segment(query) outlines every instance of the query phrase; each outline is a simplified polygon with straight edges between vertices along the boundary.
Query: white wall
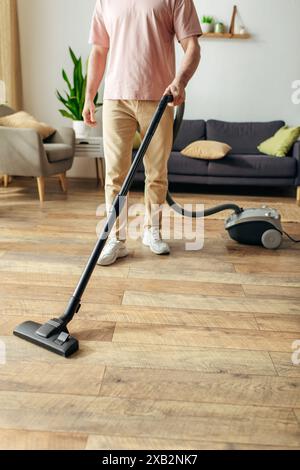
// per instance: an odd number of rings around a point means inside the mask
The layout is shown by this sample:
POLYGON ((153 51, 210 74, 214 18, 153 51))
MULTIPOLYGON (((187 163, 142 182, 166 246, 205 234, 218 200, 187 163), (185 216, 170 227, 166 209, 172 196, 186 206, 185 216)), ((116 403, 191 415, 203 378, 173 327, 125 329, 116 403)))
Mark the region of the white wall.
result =
POLYGON ((300 106, 293 105, 291 99, 293 81, 300 78, 300 55, 298 50, 300 42, 300 0, 227 0, 195 0, 199 13, 211 14, 229 24, 233 4, 237 4, 239 9, 241 21, 253 36, 252 40, 201 40, 203 57, 201 66, 189 87, 188 115, 193 117, 216 118, 227 120, 262 120, 281 119, 285 120, 290 124, 300 124, 300 106))
MULTIPOLYGON (((199 14, 210 14, 229 25, 233 4, 238 4, 242 22, 253 35, 252 39, 247 41, 233 40, 202 40, 202 64, 189 86, 186 116, 190 118, 215 118, 227 120, 259 120, 284 119, 289 124, 300 124, 300 106, 292 103, 292 82, 300 78, 300 55, 298 51, 300 39, 300 0, 226 0, 194 0, 199 14)), ((69 71, 71 66, 67 49, 69 45, 79 54, 85 57, 89 54, 88 35, 90 22, 95 0, 18 0, 20 25, 22 64, 25 102, 24 108, 38 117, 56 126, 70 124, 58 114, 58 103, 54 94, 56 88, 62 89, 64 85, 60 75, 61 68, 65 67, 69 71)), ((77 162, 71 174, 75 175, 94 176, 95 171, 93 162, 77 162)), ((183 56, 178 46, 178 61, 183 56)))
MULTIPOLYGON (((71 126, 71 122, 63 118, 58 112, 60 105, 54 93, 57 88, 61 91, 65 89, 65 84, 61 76, 61 68, 65 68, 69 75, 73 69, 67 46, 71 46, 75 53, 86 59, 89 53, 90 47, 88 43, 89 28, 93 10, 96 0, 18 0, 20 30, 24 99, 24 108, 38 118, 47 122, 56 127, 63 125, 71 126)), ((70 173, 71 176, 80 176, 95 177, 95 165, 94 160, 86 160, 76 159, 73 168, 70 173)))

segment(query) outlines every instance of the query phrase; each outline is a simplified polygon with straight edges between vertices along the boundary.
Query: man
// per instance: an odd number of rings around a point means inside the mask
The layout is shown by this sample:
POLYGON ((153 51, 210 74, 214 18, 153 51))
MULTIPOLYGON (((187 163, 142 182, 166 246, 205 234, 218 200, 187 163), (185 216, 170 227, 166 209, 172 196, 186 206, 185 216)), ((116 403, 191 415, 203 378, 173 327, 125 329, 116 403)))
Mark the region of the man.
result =
MULTIPOLYGON (((184 102, 186 86, 194 74, 200 62, 200 49, 198 38, 202 33, 198 17, 192 0, 98 0, 94 12, 89 41, 92 47, 89 64, 86 100, 83 114, 84 120, 89 126, 96 127, 94 99, 104 75, 109 52, 108 68, 106 75, 103 112, 103 129, 106 166, 106 184, 105 188, 107 209, 111 208, 131 165, 133 140, 138 127, 143 138, 159 102, 164 94, 172 94, 174 98, 173 104, 167 108, 144 160, 146 180, 145 185, 145 204, 146 210, 143 243, 157 255, 168 254, 170 250, 168 245, 161 237, 161 205, 165 203, 168 184, 167 166, 172 147, 173 131, 174 107, 184 102), (175 36, 180 43, 185 53, 183 62, 177 76, 175 64, 175 36)), ((115 236, 109 240, 99 260, 99 264, 103 266, 112 265, 117 259, 129 255, 119 227, 115 236)))

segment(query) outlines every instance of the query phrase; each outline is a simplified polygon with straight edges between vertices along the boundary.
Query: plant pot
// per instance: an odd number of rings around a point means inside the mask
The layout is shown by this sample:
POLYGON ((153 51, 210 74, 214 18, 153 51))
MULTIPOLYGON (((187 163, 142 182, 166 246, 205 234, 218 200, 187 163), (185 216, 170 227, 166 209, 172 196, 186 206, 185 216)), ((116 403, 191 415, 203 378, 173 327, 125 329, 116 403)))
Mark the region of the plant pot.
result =
POLYGON ((201 23, 201 26, 203 34, 211 33, 213 30, 213 24, 211 23, 201 23))
POLYGON ((85 121, 73 121, 73 128, 75 132, 76 138, 86 138, 90 136, 90 128, 83 122, 85 121))

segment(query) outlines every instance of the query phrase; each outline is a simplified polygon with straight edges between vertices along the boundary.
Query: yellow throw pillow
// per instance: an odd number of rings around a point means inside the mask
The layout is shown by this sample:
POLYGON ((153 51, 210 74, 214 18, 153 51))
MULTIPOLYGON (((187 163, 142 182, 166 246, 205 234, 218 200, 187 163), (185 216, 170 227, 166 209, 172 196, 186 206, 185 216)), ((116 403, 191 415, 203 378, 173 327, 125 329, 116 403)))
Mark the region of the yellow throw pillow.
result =
POLYGON ((213 141, 208 141, 202 140, 204 141, 197 141, 192 143, 185 148, 181 153, 185 156, 193 158, 205 159, 210 160, 215 160, 220 159, 226 156, 232 149, 230 146, 224 143, 213 141))
POLYGON ((136 132, 134 139, 133 146, 133 150, 138 150, 140 148, 142 141, 141 136, 139 132, 136 132))
POLYGON ((276 132, 274 136, 261 143, 258 147, 258 150, 262 153, 270 156, 283 157, 287 155, 294 144, 300 136, 300 127, 292 127, 284 126, 276 132))
POLYGON ((11 115, 5 116, 0 118, 0 126, 8 127, 13 128, 23 128, 36 130, 44 140, 56 132, 56 130, 50 126, 42 122, 37 121, 34 117, 24 111, 20 111, 11 115))

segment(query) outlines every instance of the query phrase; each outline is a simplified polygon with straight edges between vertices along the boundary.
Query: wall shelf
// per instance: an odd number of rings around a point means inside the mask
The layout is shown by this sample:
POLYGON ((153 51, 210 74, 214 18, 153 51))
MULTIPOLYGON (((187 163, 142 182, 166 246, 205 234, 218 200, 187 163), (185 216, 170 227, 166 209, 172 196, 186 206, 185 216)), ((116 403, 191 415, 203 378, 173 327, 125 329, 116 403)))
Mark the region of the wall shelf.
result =
POLYGON ((200 39, 202 38, 223 39, 239 39, 244 40, 252 38, 250 37, 252 36, 248 33, 242 34, 235 34, 235 29, 236 17, 238 13, 238 9, 236 5, 233 8, 233 10, 231 18, 230 26, 228 30, 230 32, 226 33, 214 33, 212 32, 203 34, 200 39))
POLYGON ((206 38, 225 39, 243 39, 241 40, 250 39, 251 37, 251 35, 247 33, 248 34, 240 34, 222 33, 205 33, 207 34, 203 34, 200 39, 202 38, 206 38))

